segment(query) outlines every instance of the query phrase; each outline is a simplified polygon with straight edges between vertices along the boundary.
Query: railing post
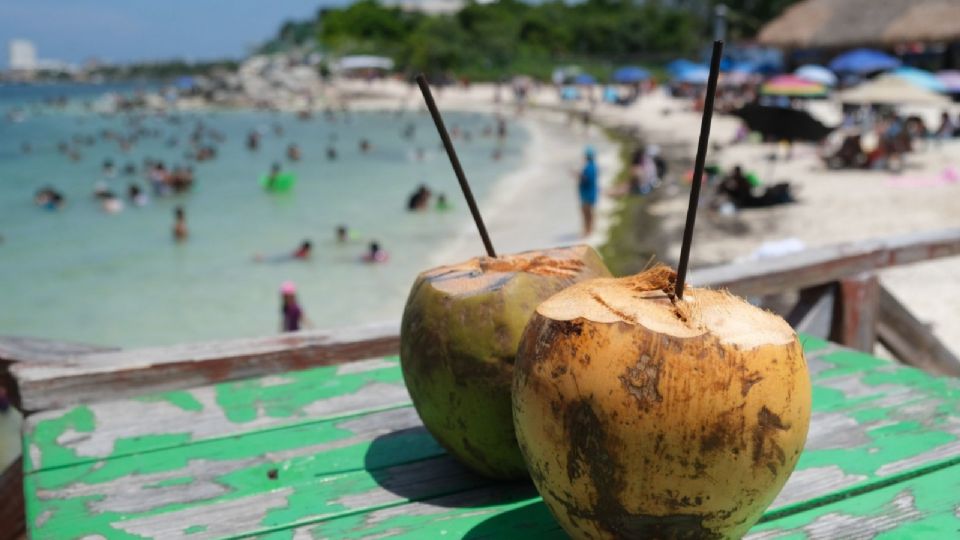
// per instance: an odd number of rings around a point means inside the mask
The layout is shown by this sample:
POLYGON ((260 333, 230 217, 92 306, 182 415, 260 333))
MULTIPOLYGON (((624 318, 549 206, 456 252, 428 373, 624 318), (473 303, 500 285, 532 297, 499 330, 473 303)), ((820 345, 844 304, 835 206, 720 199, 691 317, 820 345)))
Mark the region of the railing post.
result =
POLYGON ((845 346, 866 352, 872 352, 876 341, 880 291, 878 276, 870 271, 839 279, 837 300, 835 304, 835 313, 831 339, 845 346))

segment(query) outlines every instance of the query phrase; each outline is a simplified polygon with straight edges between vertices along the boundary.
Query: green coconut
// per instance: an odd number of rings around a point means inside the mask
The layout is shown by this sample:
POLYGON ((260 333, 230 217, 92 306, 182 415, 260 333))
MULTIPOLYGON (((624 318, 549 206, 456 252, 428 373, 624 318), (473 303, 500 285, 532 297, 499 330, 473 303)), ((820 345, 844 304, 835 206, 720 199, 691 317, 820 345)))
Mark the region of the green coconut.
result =
POLYGON ((573 284, 588 279, 610 275, 598 254, 588 246, 532 251, 492 258, 480 256, 458 264, 431 269, 418 275, 408 298, 401 323, 401 364, 405 382, 420 417, 431 434, 453 455, 470 468, 486 476, 505 479, 527 477, 528 473, 514 433, 511 404, 511 390, 514 362, 522 332, 537 306, 547 298, 573 284))

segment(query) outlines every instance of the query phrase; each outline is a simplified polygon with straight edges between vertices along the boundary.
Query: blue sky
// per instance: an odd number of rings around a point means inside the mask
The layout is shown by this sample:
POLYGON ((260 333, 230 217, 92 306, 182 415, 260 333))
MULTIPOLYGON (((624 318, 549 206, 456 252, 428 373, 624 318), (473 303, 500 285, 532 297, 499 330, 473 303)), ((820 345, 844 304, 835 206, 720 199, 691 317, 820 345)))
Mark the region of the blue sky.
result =
POLYGON ((311 17, 321 4, 330 6, 343 4, 344 0, 174 0, 0 0, 0 68, 7 64, 6 45, 11 38, 26 38, 36 43, 39 57, 77 62, 93 57, 116 62, 181 57, 191 60, 241 56, 252 46, 274 35, 282 22, 288 19, 311 17))

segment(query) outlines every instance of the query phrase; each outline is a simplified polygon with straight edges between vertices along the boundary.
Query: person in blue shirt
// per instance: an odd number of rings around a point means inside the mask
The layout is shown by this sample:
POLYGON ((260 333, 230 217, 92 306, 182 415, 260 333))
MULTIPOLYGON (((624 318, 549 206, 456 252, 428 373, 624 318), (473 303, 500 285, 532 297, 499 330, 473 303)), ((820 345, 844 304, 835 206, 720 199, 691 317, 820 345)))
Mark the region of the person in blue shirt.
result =
POLYGON ((595 152, 593 148, 588 146, 585 151, 585 163, 579 175, 578 184, 578 190, 583 218, 584 232, 584 236, 587 237, 592 233, 594 217, 594 208, 597 202, 598 194, 598 171, 595 159, 595 152))

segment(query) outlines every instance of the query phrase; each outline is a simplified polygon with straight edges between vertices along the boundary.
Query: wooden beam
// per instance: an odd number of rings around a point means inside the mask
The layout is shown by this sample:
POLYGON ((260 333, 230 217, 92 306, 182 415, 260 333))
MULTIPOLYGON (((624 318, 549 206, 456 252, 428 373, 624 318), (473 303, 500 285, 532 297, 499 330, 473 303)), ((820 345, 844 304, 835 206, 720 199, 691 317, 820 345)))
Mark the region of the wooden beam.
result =
POLYGON ((68 361, 75 361, 79 355, 97 352, 115 351, 119 348, 81 343, 24 337, 0 336, 0 394, 5 392, 8 399, 15 404, 19 402, 19 398, 17 386, 10 373, 10 367, 16 363, 60 363, 68 361))
POLYGON ((0 472, 0 540, 15 540, 24 537, 25 529, 25 517, 23 483, 22 459, 18 458, 0 472))
POLYGON ((831 339, 845 346, 868 353, 872 353, 876 340, 876 331, 879 303, 880 289, 878 277, 873 273, 862 273, 855 276, 844 278, 839 281, 834 313, 834 323, 831 339))
POLYGON ((790 325, 799 333, 815 336, 824 339, 829 339, 833 321, 836 287, 832 283, 802 290, 797 303, 785 318, 790 325))
POLYGON ((141 394, 194 387, 223 381, 234 380, 394 354, 399 352, 399 325, 394 322, 331 330, 302 332, 260 338, 88 354, 77 356, 75 362, 17 364, 10 368, 20 393, 19 408, 30 412, 136 396, 141 394))
POLYGON ((931 373, 960 378, 960 361, 931 331, 926 325, 915 317, 888 289, 880 287, 879 303, 878 339, 900 361, 931 373))
POLYGON ((781 257, 695 270, 689 277, 689 282, 696 285, 727 289, 744 296, 760 296, 790 290, 795 290, 837 281, 849 275, 875 271, 884 268, 952 256, 960 254, 960 228, 922 233, 816 248, 781 257))

